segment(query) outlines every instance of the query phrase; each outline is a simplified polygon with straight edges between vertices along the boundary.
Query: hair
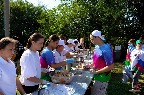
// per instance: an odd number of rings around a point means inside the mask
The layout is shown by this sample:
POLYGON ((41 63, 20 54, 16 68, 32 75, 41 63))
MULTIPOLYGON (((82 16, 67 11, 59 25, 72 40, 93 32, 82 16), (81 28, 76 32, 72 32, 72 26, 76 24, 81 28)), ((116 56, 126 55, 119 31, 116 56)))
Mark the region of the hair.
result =
MULTIPOLYGON (((80 38, 80 43, 83 39, 84 41, 84 38, 80 38)), ((93 36, 93 35, 92 34, 92 36, 93 36)))
POLYGON ((65 38, 63 34, 62 34, 58 37, 62 40, 66 40, 66 36, 65 38))
POLYGON ((54 42, 59 40, 60 38, 55 34, 54 34, 49 37, 49 38, 45 43, 45 47, 49 45, 48 44, 51 42, 49 41, 53 41, 54 42))
POLYGON ((27 48, 29 49, 31 47, 32 43, 33 40, 35 42, 42 38, 46 38, 41 34, 39 33, 35 33, 31 35, 28 40, 26 47, 27 48))
POLYGON ((0 50, 5 48, 7 45, 11 43, 15 45, 19 42, 18 41, 12 38, 8 37, 5 37, 1 39, 0 42, 0 50))
POLYGON ((79 43, 77 42, 79 41, 74 41, 75 44, 79 43))
POLYGON ((133 43, 131 44, 135 45, 135 39, 131 39, 127 42, 129 43, 133 43))

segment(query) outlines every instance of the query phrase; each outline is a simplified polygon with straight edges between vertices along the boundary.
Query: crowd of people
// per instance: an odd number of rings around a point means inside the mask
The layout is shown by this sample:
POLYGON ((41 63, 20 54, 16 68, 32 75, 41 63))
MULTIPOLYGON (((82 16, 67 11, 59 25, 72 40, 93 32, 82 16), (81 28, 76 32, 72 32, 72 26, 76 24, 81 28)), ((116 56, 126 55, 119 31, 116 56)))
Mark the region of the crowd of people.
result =
POLYGON ((122 82, 126 84, 128 83, 128 79, 131 79, 132 81, 132 89, 131 89, 128 91, 135 92, 140 92, 141 84, 139 84, 139 81, 138 81, 140 77, 141 73, 142 74, 144 70, 144 36, 141 36, 143 37, 139 37, 141 38, 135 41, 135 39, 130 39, 128 42, 128 46, 126 58, 125 65, 123 72, 123 75, 122 82))
MULTIPOLYGON (((66 40, 66 38, 62 36, 59 36, 55 34, 51 35, 49 38, 45 38, 42 34, 38 33, 33 33, 29 38, 26 46, 25 49, 20 58, 21 73, 19 77, 16 74, 16 69, 14 63, 11 59, 12 57, 15 53, 15 48, 17 41, 12 38, 6 37, 2 38, 0 41, 0 95, 16 95, 16 88, 21 94, 22 95, 26 95, 38 90, 40 84, 46 84, 51 82, 51 79, 49 75, 48 75, 50 70, 60 70, 67 69, 69 65, 66 64, 71 64, 74 62, 73 55, 74 54, 70 52, 79 52, 79 48, 85 49, 84 42, 84 38, 80 38, 80 42, 76 39, 70 39, 66 40)), ((105 95, 108 84, 108 82, 110 79, 111 75, 111 71, 114 66, 113 61, 113 52, 111 46, 107 43, 104 42, 105 40, 103 36, 101 35, 101 31, 97 30, 94 30, 90 35, 90 41, 96 46, 94 50, 93 59, 92 65, 87 65, 94 68, 90 70, 90 74, 94 74, 94 82, 92 90, 91 95, 105 95)))

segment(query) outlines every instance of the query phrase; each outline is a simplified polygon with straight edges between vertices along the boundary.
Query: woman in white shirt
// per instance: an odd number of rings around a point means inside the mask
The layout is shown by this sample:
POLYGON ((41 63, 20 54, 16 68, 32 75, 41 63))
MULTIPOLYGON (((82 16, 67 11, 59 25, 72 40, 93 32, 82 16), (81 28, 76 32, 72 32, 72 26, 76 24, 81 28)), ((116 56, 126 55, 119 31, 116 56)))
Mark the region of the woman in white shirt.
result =
POLYGON ((20 80, 24 89, 27 94, 31 93, 37 90, 39 86, 40 83, 44 83, 43 84, 47 83, 47 81, 40 79, 41 73, 40 63, 39 54, 38 50, 42 50, 41 49, 43 46, 44 40, 44 36, 38 33, 34 33, 33 36, 32 34, 28 40, 27 47, 26 45, 27 50, 25 51, 24 52, 21 57, 20 59, 21 73, 20 80))
POLYGON ((0 41, 0 95, 16 95, 16 88, 18 89, 21 94, 22 95, 27 95, 23 93, 25 93, 25 91, 23 89, 21 84, 19 80, 16 76, 16 69, 14 63, 9 59, 13 56, 15 47, 15 43, 16 41, 14 39, 7 37, 3 38, 0 41))

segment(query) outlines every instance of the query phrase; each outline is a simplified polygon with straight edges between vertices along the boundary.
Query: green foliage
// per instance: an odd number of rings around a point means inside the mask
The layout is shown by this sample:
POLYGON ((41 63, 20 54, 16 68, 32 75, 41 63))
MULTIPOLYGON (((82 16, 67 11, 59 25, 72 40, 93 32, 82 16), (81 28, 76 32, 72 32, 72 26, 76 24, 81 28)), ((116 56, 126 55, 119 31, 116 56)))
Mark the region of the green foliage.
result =
POLYGON ((10 36, 13 37, 17 37, 18 40, 23 44, 25 44, 26 43, 28 38, 31 34, 35 32, 40 28, 40 24, 38 22, 39 18, 40 19, 42 18, 40 17, 43 11, 43 7, 41 6, 36 7, 32 4, 28 2, 25 2, 21 0, 16 1, 18 2, 11 2, 10 5, 10 10, 11 8, 10 15, 10 36))
MULTIPOLYGON (((88 46, 90 45, 89 40, 89 35, 92 31, 96 29, 101 30, 103 35, 105 35, 107 41, 113 45, 122 45, 123 50, 124 49, 126 48, 127 41, 131 38, 133 38, 138 39, 143 33, 144 22, 143 17, 144 11, 142 10, 143 8, 142 4, 144 4, 144 1, 134 0, 133 1, 129 0, 60 0, 64 3, 60 4, 57 8, 50 9, 46 9, 42 6, 35 6, 29 2, 25 2, 21 0, 19 0, 16 2, 11 1, 10 4, 11 13, 10 20, 10 32, 11 37, 17 36, 20 41, 25 44, 29 35, 36 31, 38 31, 45 35, 47 37, 48 37, 52 34, 62 34, 68 38, 75 38, 80 39, 78 38, 84 37, 86 42, 88 46)), ((0 13, 0 33, 1 31, 0 36, 4 35, 3 16, 3 0, 1 0, 0 13)))

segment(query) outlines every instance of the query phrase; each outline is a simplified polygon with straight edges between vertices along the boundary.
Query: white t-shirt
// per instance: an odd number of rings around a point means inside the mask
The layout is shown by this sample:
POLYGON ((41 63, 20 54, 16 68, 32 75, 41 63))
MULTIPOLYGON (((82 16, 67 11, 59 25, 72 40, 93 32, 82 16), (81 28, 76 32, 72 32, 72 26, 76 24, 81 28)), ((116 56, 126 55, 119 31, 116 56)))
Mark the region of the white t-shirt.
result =
POLYGON ((16 95, 16 70, 15 65, 10 59, 9 62, 5 61, 1 56, 0 58, 0 92, 1 90, 4 94, 5 95, 16 95))
POLYGON ((131 69, 137 64, 139 59, 142 59, 140 60, 144 61, 144 50, 142 49, 143 50, 134 49, 131 53, 130 57, 131 61, 131 69), (138 56, 139 54, 139 58, 138 56))
POLYGON ((62 53, 61 55, 60 53, 55 50, 57 49, 53 50, 53 54, 55 59, 55 63, 59 63, 64 61, 64 57, 62 53))
POLYGON ((40 78, 41 74, 40 61, 38 50, 37 52, 30 51, 32 50, 27 49, 22 55, 20 59, 21 73, 20 80, 22 84, 22 85, 29 86, 34 86, 40 84, 38 83, 32 82, 28 80, 27 79, 27 78, 34 77, 40 78))

